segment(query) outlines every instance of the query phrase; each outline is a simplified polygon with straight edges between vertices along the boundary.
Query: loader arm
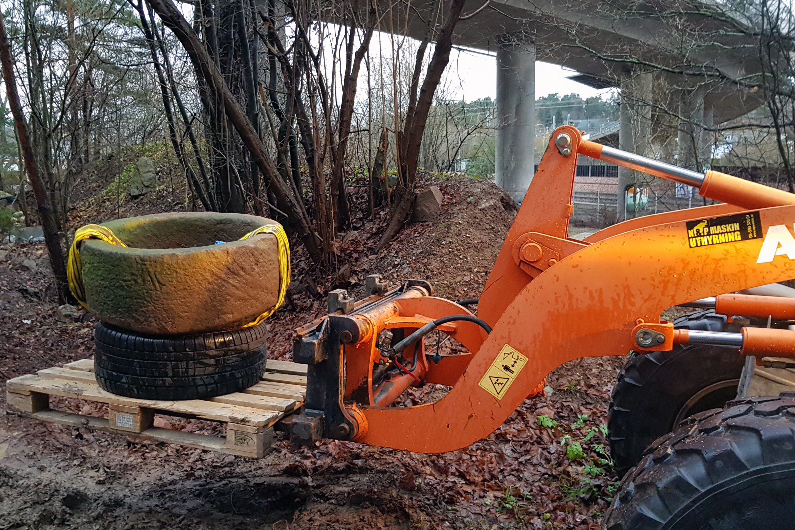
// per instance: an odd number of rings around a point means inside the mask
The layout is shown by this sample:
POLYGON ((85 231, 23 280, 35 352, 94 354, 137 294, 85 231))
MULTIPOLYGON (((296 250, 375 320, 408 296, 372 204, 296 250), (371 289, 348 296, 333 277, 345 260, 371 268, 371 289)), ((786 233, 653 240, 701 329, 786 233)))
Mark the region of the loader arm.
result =
POLYGON ((583 356, 621 355, 631 349, 642 350, 648 334, 656 349, 670 349, 675 341, 688 340, 659 319, 663 309, 685 302, 793 278, 794 237, 791 258, 783 244, 774 247, 772 260, 760 260, 765 235, 772 226, 792 229, 795 219, 795 195, 713 172, 704 176, 641 158, 622 159, 625 153, 582 140, 575 127, 563 127, 556 130, 494 266, 479 303, 478 319, 453 302, 430 296, 430 285, 418 282, 330 316, 300 332, 293 358, 310 364, 306 410, 294 423, 293 439, 306 442, 323 436, 421 452, 441 452, 463 448, 491 433, 540 385, 548 373, 561 364, 583 356), (576 161, 581 151, 674 180, 684 181, 731 204, 668 213, 619 224, 583 242, 567 238, 576 161), (442 316, 449 319, 438 329, 461 341, 470 352, 431 361, 421 338, 397 354, 394 346, 436 324, 442 316), (453 385, 447 396, 434 403, 404 408, 389 406, 405 388, 427 381, 453 385))

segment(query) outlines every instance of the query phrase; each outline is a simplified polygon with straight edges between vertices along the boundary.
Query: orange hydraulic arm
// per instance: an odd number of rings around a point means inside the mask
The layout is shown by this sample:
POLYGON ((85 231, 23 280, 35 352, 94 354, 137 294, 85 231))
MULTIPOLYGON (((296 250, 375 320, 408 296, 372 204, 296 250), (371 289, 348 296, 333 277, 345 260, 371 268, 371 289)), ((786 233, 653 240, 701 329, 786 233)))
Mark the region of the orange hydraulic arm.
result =
MULTIPOLYGON (((306 410, 294 423, 293 438, 306 441, 326 436, 421 452, 441 452, 465 447, 495 430, 556 366, 579 357, 623 354, 631 349, 667 349, 677 341, 692 340, 659 319, 663 310, 677 304, 793 278, 795 253, 795 195, 714 172, 702 175, 583 140, 577 129, 568 126, 556 129, 498 257, 479 302, 477 318, 455 303, 430 296, 428 284, 407 286, 384 297, 334 314, 302 331, 295 356, 310 364, 306 410), (576 163, 580 153, 610 161, 698 187, 703 195, 730 203, 645 217, 614 226, 583 242, 567 238, 576 163), (426 381, 453 385, 447 396, 434 403, 404 408, 388 406, 404 388, 426 381), (421 330, 433 327, 462 341, 469 352, 433 359, 425 349, 421 330), (793 257, 764 239, 771 227, 784 226, 793 241, 793 257)), ((745 330, 741 347, 757 351, 795 342, 787 336, 761 338, 757 331, 745 330)), ((772 231, 782 238, 781 227, 772 231)))

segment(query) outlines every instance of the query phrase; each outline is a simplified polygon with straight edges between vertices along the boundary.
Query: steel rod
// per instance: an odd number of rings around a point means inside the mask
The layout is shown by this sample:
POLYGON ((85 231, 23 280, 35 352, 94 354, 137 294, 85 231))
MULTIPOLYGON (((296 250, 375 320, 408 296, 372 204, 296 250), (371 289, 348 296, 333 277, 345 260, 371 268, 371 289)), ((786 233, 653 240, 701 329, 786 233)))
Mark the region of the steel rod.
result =
POLYGON ((744 343, 742 333, 718 332, 710 331, 688 330, 688 344, 709 345, 736 348, 742 348, 744 343))
POLYGON ((604 145, 601 150, 601 155, 600 159, 607 162, 612 162, 626 167, 653 175, 700 188, 705 179, 705 175, 697 172, 624 151, 604 145))
POLYGON ((708 297, 681 304, 678 305, 681 307, 685 307, 707 309, 714 309, 716 306, 716 297, 708 297))

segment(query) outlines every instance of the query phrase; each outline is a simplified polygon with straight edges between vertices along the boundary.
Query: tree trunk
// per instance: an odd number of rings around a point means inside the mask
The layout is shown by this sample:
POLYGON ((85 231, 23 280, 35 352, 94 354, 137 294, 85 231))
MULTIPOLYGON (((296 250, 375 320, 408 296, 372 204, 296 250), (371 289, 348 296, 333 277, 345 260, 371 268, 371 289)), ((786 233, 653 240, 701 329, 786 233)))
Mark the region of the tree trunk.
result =
POLYGON ((412 81, 409 110, 407 114, 403 134, 398 134, 398 152, 402 155, 398 165, 400 176, 397 202, 390 215, 390 221, 385 232, 376 247, 380 250, 397 234, 410 215, 414 197, 414 189, 423 133, 425 129, 434 94, 449 61, 453 32, 459 20, 466 0, 452 0, 448 17, 437 38, 433 54, 418 95, 416 70, 412 81), (412 104, 415 100, 417 105, 412 104))
POLYGON ((388 130, 383 126, 378 149, 376 153, 370 174, 369 197, 369 215, 373 216, 376 208, 381 206, 384 201, 386 189, 386 181, 385 168, 386 154, 389 147, 388 130))
POLYGON ((43 180, 39 174, 28 134, 25 120, 20 102, 13 71, 13 61, 6 31, 3 17, 0 13, 0 61, 2 65, 2 73, 8 95, 8 97, 24 160, 25 169, 34 191, 52 269, 54 273, 59 304, 63 304, 70 299, 64 255, 55 221, 55 217, 48 199, 43 180))
POLYGON ((149 4, 158 14, 165 24, 175 35, 186 50, 196 70, 200 73, 208 88, 218 100, 222 102, 228 120, 236 130, 258 168, 269 181, 280 203, 288 207, 287 215, 313 260, 320 263, 323 258, 311 227, 308 215, 300 197, 295 197, 266 155, 266 148, 243 110, 226 84, 218 69, 190 26, 171 0, 147 0, 149 4))
POLYGON ((193 169, 188 162, 178 136, 170 100, 168 85, 158 56, 153 32, 149 25, 143 6, 143 2, 139 2, 135 7, 138 12, 142 30, 146 39, 157 77, 169 132, 169 137, 174 151, 185 172, 189 185, 199 198, 205 210, 212 211, 213 207, 207 195, 198 180, 193 169))
POLYGON ((148 12, 153 34, 157 42, 161 54, 163 58, 163 64, 169 84, 170 92, 173 97, 183 123, 186 133, 191 144, 192 149, 201 180, 209 203, 211 211, 218 211, 213 187, 208 174, 206 164, 200 150, 196 136, 194 132, 192 124, 177 87, 171 65, 161 32, 156 25, 153 10, 150 8, 148 12))

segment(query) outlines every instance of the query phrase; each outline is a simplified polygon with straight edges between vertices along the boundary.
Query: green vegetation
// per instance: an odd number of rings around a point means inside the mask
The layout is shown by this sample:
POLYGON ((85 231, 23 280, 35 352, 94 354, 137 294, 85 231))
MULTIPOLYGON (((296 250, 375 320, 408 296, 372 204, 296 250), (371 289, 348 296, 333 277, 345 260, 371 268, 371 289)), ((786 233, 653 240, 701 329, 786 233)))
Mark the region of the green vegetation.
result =
POLYGON ((125 166, 121 174, 117 176, 113 179, 105 190, 103 194, 106 197, 114 198, 118 196, 124 201, 129 187, 129 183, 136 170, 136 167, 134 163, 130 163, 125 166))
POLYGON ((558 422, 545 415, 540 415, 537 419, 538 423, 544 428, 553 429, 558 426, 558 422))
POLYGON ((503 493, 503 497, 499 502, 497 507, 500 512, 510 513, 520 521, 525 519, 530 511, 530 503, 531 497, 529 493, 519 488, 513 487, 506 487, 503 493))
POLYGON ((13 212, 10 208, 0 207, 0 235, 8 234, 14 225, 13 212))
POLYGON ((536 118, 538 125, 548 128, 564 125, 569 121, 602 119, 617 122, 619 114, 618 96, 614 95, 609 99, 605 100, 598 97, 583 98, 577 94, 560 95, 555 93, 536 99, 536 118))

